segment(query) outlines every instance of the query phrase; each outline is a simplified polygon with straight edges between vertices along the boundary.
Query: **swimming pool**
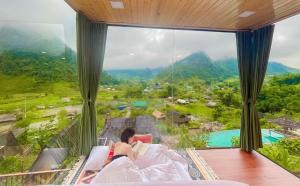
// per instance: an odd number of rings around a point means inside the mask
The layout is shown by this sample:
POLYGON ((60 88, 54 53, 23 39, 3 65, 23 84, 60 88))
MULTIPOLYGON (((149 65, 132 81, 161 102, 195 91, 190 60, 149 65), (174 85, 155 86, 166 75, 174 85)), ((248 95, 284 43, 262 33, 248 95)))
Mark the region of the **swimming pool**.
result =
MULTIPOLYGON (((210 133, 209 138, 208 146, 211 147, 232 147, 232 145, 231 141, 232 137, 239 137, 240 135, 240 130, 238 129, 234 129, 236 130, 226 130, 215 132, 210 133)), ((284 137, 285 136, 272 130, 266 129, 262 129, 262 137, 263 143, 273 143, 284 137)))

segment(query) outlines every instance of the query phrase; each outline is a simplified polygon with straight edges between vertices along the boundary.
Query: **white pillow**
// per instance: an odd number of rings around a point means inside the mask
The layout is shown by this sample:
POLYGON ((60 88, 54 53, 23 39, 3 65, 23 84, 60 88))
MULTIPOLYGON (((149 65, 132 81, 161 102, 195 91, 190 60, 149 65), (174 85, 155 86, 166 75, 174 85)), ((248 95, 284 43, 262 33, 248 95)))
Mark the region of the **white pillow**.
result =
POLYGON ((85 165, 84 170, 98 171, 102 168, 104 164, 106 159, 107 159, 109 151, 109 146, 94 146, 85 165))

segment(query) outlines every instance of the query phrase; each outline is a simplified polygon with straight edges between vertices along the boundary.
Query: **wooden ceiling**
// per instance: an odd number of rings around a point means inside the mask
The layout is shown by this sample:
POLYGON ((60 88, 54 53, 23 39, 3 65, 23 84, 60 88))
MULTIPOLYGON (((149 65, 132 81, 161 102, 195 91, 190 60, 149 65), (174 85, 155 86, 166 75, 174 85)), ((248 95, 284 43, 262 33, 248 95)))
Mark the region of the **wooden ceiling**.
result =
POLYGON ((209 30, 232 31, 255 29, 268 24, 274 23, 278 21, 297 14, 300 13, 300 0, 111 0, 114 1, 122 1, 124 5, 124 9, 113 9, 111 6, 110 0, 65 0, 74 10, 82 12, 85 15, 91 20, 97 22, 104 22, 115 25, 123 25, 149 27, 185 29, 198 29, 209 30), (241 18, 239 15, 245 11, 253 11, 256 13, 248 17, 241 18))

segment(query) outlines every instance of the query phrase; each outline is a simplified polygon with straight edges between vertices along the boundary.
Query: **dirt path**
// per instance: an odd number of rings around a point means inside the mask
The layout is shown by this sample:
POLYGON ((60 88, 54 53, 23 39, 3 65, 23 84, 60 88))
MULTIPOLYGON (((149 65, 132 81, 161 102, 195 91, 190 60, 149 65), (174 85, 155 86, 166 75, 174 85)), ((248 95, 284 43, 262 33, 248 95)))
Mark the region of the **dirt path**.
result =
POLYGON ((130 118, 131 114, 131 109, 127 109, 127 112, 125 117, 128 118, 130 118))

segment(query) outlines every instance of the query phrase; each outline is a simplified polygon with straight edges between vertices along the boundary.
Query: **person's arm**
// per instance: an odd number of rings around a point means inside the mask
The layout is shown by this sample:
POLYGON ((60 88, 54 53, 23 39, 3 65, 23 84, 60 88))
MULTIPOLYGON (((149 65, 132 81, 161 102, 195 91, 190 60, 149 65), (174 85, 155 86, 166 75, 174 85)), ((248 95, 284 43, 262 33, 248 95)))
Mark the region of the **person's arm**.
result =
POLYGON ((137 144, 137 141, 134 142, 130 144, 132 148, 137 144))

